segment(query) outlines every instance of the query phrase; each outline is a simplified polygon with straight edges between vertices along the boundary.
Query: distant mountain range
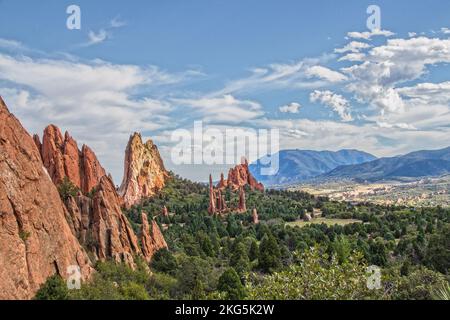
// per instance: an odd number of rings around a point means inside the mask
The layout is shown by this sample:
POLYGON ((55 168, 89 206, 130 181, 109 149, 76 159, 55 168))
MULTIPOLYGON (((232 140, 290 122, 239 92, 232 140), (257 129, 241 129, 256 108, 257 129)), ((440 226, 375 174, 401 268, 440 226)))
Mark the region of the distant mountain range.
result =
POLYGON ((349 179, 361 182, 365 181, 370 182, 393 180, 402 180, 433 176, 438 176, 450 173, 450 147, 441 150, 419 151, 396 157, 377 158, 370 154, 356 150, 343 150, 336 152, 325 151, 291 150, 284 150, 279 152, 279 173, 273 176, 263 176, 259 174, 261 166, 259 161, 249 166, 251 173, 260 181, 268 187, 295 184, 314 180, 318 182, 341 179, 349 179))
POLYGON ((256 179, 268 187, 278 185, 295 184, 325 174, 342 165, 349 165, 365 163, 376 159, 376 157, 368 153, 356 150, 343 150, 335 152, 327 151, 295 150, 283 150, 278 153, 279 159, 279 170, 277 174, 272 176, 266 176, 260 174, 262 166, 259 161, 250 165, 249 169, 256 179))
POLYGON ((323 179, 351 179, 372 182, 384 180, 401 180, 407 178, 418 178, 432 176, 438 176, 450 173, 450 147, 444 149, 428 151, 420 151, 414 152, 401 156, 377 159, 369 162, 353 165, 340 166, 319 178, 323 179))

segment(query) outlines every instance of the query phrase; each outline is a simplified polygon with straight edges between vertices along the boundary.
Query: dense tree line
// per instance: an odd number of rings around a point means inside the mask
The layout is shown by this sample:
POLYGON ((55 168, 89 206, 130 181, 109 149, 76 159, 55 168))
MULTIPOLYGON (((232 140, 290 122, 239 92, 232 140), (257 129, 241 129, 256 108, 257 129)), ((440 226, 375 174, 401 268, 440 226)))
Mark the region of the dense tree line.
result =
MULTIPOLYGON (((167 186, 156 196, 125 212, 134 227, 138 231, 140 220, 139 213, 143 210, 158 220, 170 249, 157 252, 149 266, 145 266, 141 260, 138 269, 134 271, 111 262, 99 263, 94 280, 75 293, 65 292, 61 287, 61 279, 51 277, 36 297, 42 299, 56 297, 87 299, 241 299, 258 297, 276 299, 428 299, 445 296, 448 291, 448 281, 450 274, 450 210, 446 208, 416 208, 335 202, 323 197, 317 198, 304 192, 272 190, 263 193, 246 189, 248 213, 230 214, 223 217, 208 216, 208 186, 172 176, 167 186), (315 209, 320 209, 324 218, 355 219, 361 222, 342 225, 311 224, 301 227, 286 224, 300 219, 315 209), (365 268, 370 265, 382 267, 383 287, 375 291, 367 289, 365 281, 367 277, 365 268), (253 208, 257 209, 261 223, 254 226, 251 214, 253 208), (167 217, 160 214, 165 205, 171 213, 167 217), (293 287, 283 287, 287 278, 293 287), (151 276, 146 270, 150 266, 151 276)), ((237 195, 228 190, 224 196, 231 203, 237 200, 237 195)))

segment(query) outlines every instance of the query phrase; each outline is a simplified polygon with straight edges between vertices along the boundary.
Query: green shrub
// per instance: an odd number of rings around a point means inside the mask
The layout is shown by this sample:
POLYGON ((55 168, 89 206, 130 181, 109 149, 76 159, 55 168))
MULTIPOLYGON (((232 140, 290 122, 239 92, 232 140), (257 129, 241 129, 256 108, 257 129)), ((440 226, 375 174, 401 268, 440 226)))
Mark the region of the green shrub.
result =
POLYGON ((69 300, 69 291, 66 283, 61 276, 57 275, 52 275, 54 276, 49 277, 46 282, 42 285, 36 294, 35 299, 38 300, 69 300))

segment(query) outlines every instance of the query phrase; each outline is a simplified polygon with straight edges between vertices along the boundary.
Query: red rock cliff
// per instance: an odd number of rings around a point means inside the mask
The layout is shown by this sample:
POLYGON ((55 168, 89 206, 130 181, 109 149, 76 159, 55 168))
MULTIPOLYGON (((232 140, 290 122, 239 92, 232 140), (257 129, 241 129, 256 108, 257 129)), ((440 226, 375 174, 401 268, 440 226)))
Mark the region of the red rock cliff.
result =
MULTIPOLYGON (((36 144, 20 123, 8 110, 0 97, 0 299, 31 299, 45 280, 56 273, 64 277, 68 277, 67 270, 68 266, 80 266, 83 279, 88 278, 92 271, 88 257, 74 236, 65 218, 67 212, 60 198, 58 191, 45 170, 36 144)), ((60 169, 61 163, 56 161, 53 167, 55 171, 60 169)))
POLYGON ((135 267, 135 263, 134 259, 136 255, 141 255, 141 251, 138 245, 137 237, 133 231, 129 222, 120 207, 120 199, 110 178, 104 175, 97 186, 92 199, 79 193, 75 198, 69 197, 66 202, 74 232, 81 244, 85 246, 96 260, 105 261, 103 260, 111 259, 117 262, 123 262, 133 268, 135 267))
POLYGON ((40 149, 43 163, 54 183, 58 186, 63 180, 66 177, 86 194, 90 192, 93 188, 99 184, 101 178, 107 174, 100 164, 96 156, 89 147, 83 145, 81 151, 78 148, 77 142, 66 132, 63 139, 60 129, 54 125, 49 125, 44 131, 42 145, 36 135, 34 138, 36 144, 40 149))
POLYGON ((146 197, 150 197, 163 188, 168 177, 168 173, 165 168, 157 147, 150 139, 144 145, 140 133, 135 133, 130 139, 126 149, 124 165, 124 177, 119 192, 123 200, 126 207, 130 207, 146 197))

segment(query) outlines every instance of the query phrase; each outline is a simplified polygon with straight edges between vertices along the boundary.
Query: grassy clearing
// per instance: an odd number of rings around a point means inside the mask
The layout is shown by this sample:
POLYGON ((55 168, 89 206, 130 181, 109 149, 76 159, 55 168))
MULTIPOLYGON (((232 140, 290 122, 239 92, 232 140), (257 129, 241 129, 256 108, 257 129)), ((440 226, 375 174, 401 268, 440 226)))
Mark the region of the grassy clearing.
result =
POLYGON ((362 221, 361 220, 351 219, 337 219, 329 218, 331 219, 325 218, 318 218, 308 222, 306 222, 302 220, 286 223, 286 225, 288 225, 292 227, 299 226, 297 227, 302 227, 306 226, 310 224, 320 224, 324 223, 329 226, 338 225, 345 225, 355 223, 362 223, 362 221))

